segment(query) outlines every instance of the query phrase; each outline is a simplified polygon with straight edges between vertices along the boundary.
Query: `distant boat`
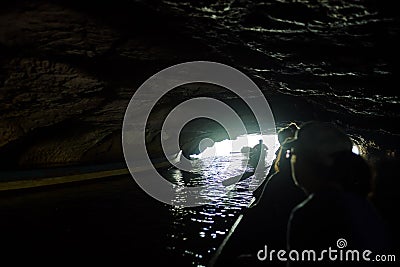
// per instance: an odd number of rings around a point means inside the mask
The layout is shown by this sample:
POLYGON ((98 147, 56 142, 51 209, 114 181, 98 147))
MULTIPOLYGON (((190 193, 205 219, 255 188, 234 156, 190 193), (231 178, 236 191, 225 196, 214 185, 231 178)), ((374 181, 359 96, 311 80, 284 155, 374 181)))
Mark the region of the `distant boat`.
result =
POLYGON ((259 140, 259 143, 249 150, 249 159, 248 163, 251 167, 256 168, 260 160, 260 158, 265 160, 263 161, 260 162, 265 165, 265 161, 266 154, 268 150, 267 146, 265 144, 264 145, 262 140, 259 140))

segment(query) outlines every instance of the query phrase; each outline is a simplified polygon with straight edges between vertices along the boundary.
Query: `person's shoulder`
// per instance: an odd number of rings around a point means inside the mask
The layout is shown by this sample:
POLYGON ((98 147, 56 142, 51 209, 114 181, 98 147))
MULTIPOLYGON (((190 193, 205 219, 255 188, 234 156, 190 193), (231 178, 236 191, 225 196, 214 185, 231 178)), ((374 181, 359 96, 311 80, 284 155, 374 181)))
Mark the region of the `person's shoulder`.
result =
POLYGON ((310 232, 321 233, 322 229, 325 229, 327 225, 335 224, 335 218, 341 218, 341 216, 337 216, 336 212, 327 208, 319 203, 317 202, 319 201, 315 195, 312 194, 309 196, 292 210, 289 221, 292 229, 302 230, 306 230, 310 232))
POLYGON ((306 199, 294 207, 291 213, 291 217, 295 217, 294 216, 298 217, 302 217, 306 215, 312 207, 312 202, 310 205, 310 202, 314 201, 312 200, 314 197, 313 195, 309 195, 306 199))
POLYGON ((266 183, 265 188, 266 191, 270 191, 272 195, 273 194, 280 194, 283 193, 279 191, 284 185, 285 181, 282 181, 286 178, 284 177, 283 177, 282 173, 278 172, 275 172, 269 177, 266 183))
POLYGON ((307 239, 312 231, 316 229, 314 226, 314 221, 316 221, 312 219, 316 216, 309 210, 309 203, 311 196, 296 206, 292 211, 289 218, 288 223, 287 229, 288 247, 293 248, 297 248, 307 246, 309 240, 307 239))
POLYGON ((304 200, 295 207, 293 209, 291 215, 291 217, 295 217, 300 220, 302 220, 308 218, 314 218, 317 216, 322 215, 322 213, 323 209, 322 209, 318 199, 317 198, 314 194, 311 194, 304 200))
POLYGON ((267 185, 271 185, 276 183, 279 182, 279 178, 280 178, 279 172, 276 172, 274 173, 269 177, 267 181, 267 185))

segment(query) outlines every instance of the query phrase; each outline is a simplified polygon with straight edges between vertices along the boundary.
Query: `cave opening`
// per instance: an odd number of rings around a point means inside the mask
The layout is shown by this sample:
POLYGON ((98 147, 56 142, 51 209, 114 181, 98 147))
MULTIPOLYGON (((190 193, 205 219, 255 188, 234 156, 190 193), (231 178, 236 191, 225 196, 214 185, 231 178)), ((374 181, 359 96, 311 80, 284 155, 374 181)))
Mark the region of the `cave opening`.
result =
POLYGON ((259 140, 263 140, 263 142, 266 146, 268 150, 269 154, 274 152, 279 146, 278 138, 276 134, 244 134, 246 135, 241 135, 234 139, 225 139, 221 141, 215 142, 210 138, 206 138, 200 141, 199 146, 200 154, 193 154, 189 156, 192 158, 206 158, 218 156, 227 156, 240 153, 245 154, 249 152, 252 147, 256 146, 259 142, 259 140))

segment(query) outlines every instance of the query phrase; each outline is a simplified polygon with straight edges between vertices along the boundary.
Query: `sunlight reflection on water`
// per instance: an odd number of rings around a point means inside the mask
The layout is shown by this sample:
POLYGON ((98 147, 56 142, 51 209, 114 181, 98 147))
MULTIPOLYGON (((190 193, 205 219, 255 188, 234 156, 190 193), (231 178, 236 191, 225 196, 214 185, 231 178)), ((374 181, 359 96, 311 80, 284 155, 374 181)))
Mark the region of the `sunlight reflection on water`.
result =
POLYGON ((193 168, 191 172, 186 172, 175 169, 170 169, 166 175, 178 185, 193 186, 207 185, 206 189, 201 191, 201 196, 210 200, 210 204, 194 208, 170 207, 173 222, 168 237, 168 249, 179 258, 183 256, 190 264, 200 266, 205 265, 217 248, 242 210, 247 207, 253 198, 252 191, 258 183, 268 172, 274 158, 277 145, 277 136, 268 136, 253 135, 240 137, 236 140, 243 144, 243 138, 247 138, 247 145, 251 147, 257 144, 261 137, 269 149, 266 156, 266 169, 261 173, 229 186, 222 185, 223 181, 234 176, 239 175, 245 171, 252 171, 251 167, 246 165, 246 155, 238 150, 231 150, 233 141, 227 140, 214 144, 214 148, 207 148, 202 154, 195 157, 192 162, 193 168), (213 150, 216 154, 206 154, 213 150))

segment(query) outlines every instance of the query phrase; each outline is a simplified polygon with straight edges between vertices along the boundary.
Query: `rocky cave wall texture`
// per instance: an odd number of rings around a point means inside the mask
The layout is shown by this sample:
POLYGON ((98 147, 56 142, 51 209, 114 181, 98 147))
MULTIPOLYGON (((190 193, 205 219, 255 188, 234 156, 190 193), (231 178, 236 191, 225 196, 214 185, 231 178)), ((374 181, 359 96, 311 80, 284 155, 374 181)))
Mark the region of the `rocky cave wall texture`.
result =
MULTIPOLYGON (((125 110, 136 89, 150 76, 166 67, 186 61, 207 60, 225 63, 240 69, 253 78, 262 89, 272 108, 278 123, 316 119, 334 121, 362 140, 372 141, 388 149, 395 149, 398 140, 399 106, 398 94, 389 93, 387 89, 395 77, 396 42, 398 17, 374 6, 374 1, 365 1, 369 5, 346 6, 346 2, 326 1, 325 11, 321 11, 322 4, 311 2, 274 1, 255 3, 243 1, 194 1, 101 1, 95 4, 72 1, 5 1, 0 4, 0 114, 0 168, 7 169, 59 166, 74 164, 123 161, 120 131, 125 110), (348 21, 343 30, 337 25, 338 21, 348 21)), ((157 140, 160 126, 168 111, 181 101, 193 96, 206 95, 234 102, 223 89, 210 85, 189 85, 162 99, 149 122, 149 150, 154 157, 162 156, 157 140)), ((218 141, 226 137, 210 121, 187 126, 182 137, 182 147, 188 153, 196 152, 196 146, 201 138, 211 136, 218 141)))

